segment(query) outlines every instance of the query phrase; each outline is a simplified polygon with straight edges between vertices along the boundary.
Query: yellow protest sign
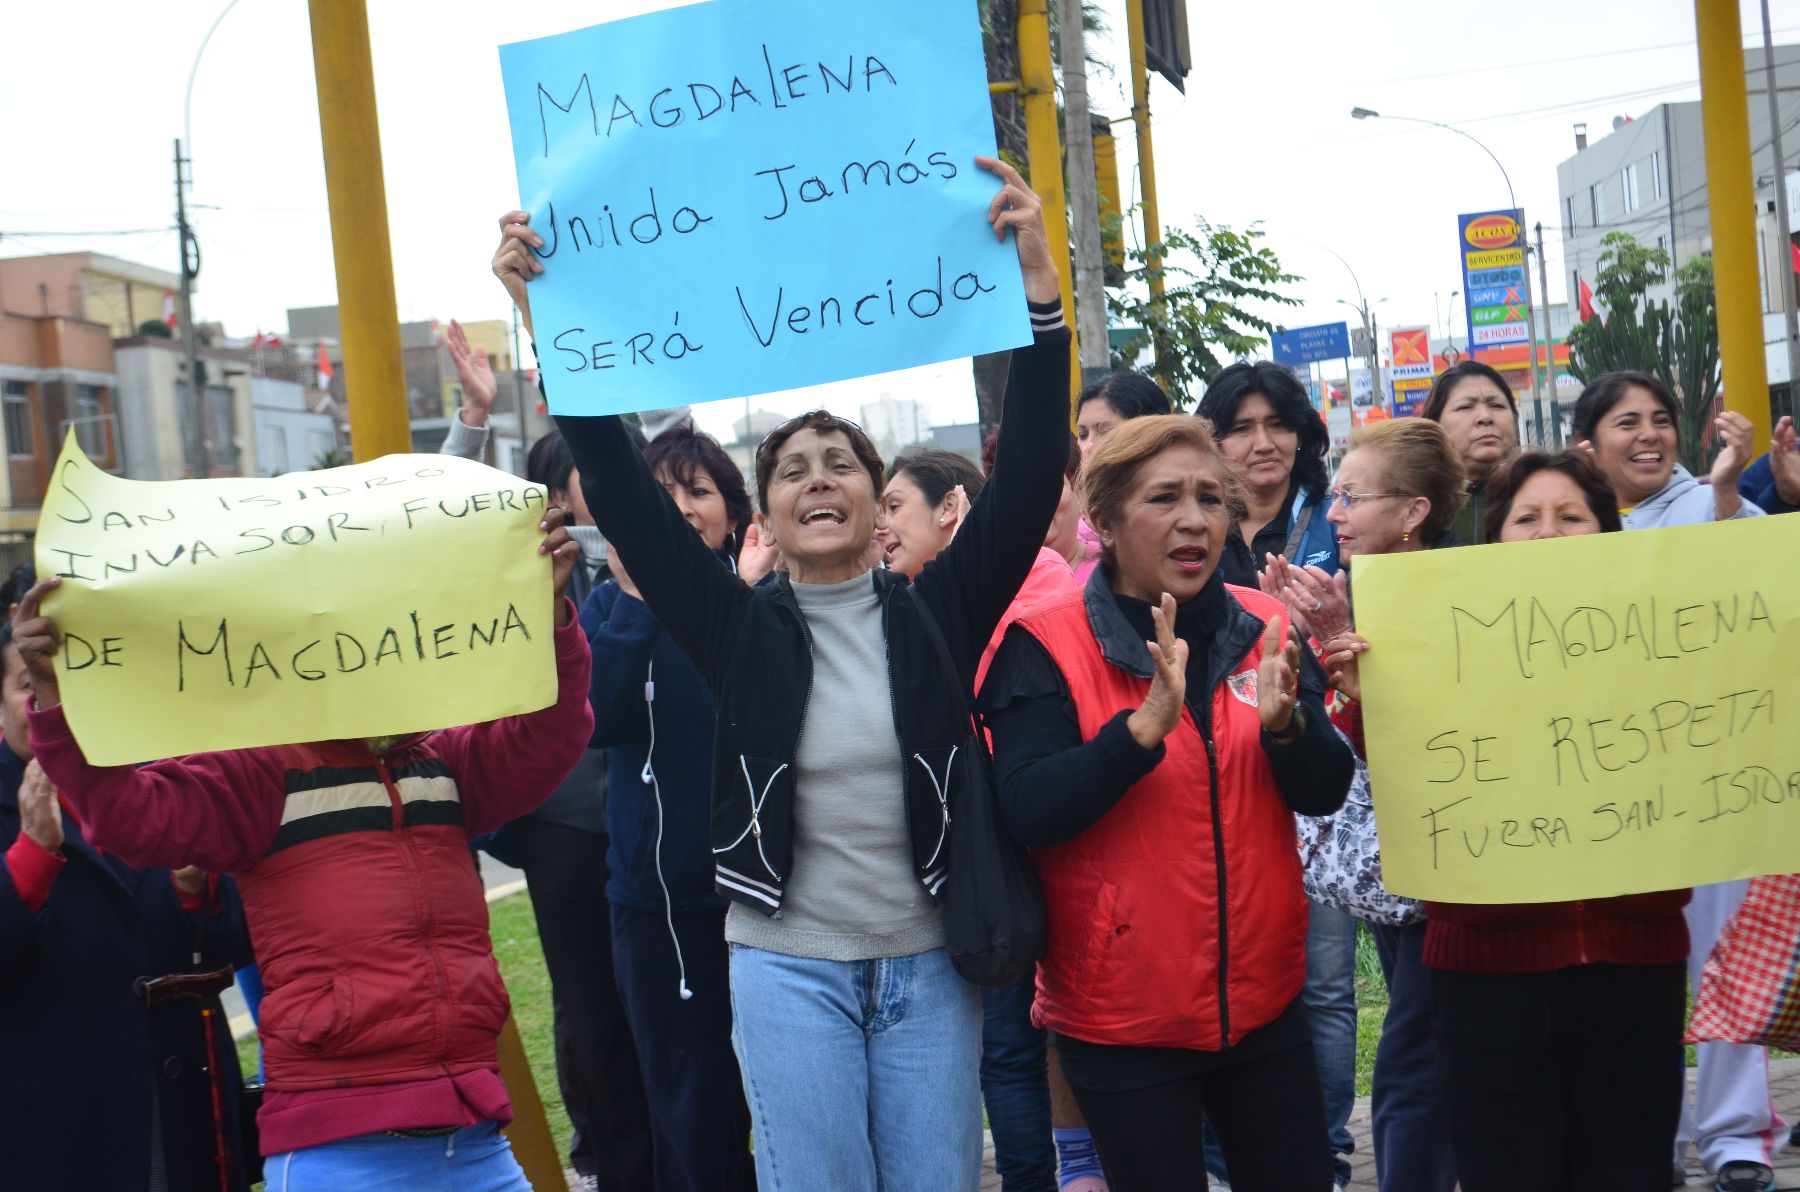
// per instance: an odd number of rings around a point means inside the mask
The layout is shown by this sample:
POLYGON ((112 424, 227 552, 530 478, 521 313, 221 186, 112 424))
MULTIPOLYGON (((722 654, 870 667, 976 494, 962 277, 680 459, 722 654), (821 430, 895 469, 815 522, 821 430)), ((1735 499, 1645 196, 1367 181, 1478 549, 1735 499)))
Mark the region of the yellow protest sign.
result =
POLYGON ((43 504, 36 544, 37 574, 64 579, 43 606, 65 636, 57 670, 66 716, 86 756, 98 764, 123 764, 201 751, 403 733, 478 722, 548 706, 556 694, 550 560, 537 552, 547 500, 543 488, 471 461, 438 455, 393 455, 365 464, 275 477, 139 483, 110 475, 86 459, 70 434, 43 504))
POLYGON ((1705 525, 1356 559, 1353 585, 1358 628, 1372 643, 1360 666, 1365 728, 1385 883, 1395 893, 1442 901, 1481 903, 1563 901, 1673 888, 1800 869, 1800 754, 1793 721, 1800 702, 1800 517, 1771 517, 1705 525))

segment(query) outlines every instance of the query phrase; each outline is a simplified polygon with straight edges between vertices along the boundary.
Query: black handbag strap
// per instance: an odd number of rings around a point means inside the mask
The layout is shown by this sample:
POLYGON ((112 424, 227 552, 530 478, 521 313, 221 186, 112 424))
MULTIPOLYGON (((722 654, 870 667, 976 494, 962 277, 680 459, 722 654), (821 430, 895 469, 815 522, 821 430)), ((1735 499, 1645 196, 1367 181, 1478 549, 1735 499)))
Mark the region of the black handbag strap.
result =
POLYGON ((941 663, 957 690, 957 697, 962 703, 964 715, 982 752, 986 753, 986 737, 978 714, 974 709, 968 694, 962 691, 956 663, 943 634, 926 601, 919 597, 916 591, 907 593, 919 614, 941 663))
POLYGON ((1290 563, 1295 561, 1301 543, 1317 506, 1316 504, 1309 504, 1304 506, 1295 520, 1284 548, 1283 557, 1290 563))

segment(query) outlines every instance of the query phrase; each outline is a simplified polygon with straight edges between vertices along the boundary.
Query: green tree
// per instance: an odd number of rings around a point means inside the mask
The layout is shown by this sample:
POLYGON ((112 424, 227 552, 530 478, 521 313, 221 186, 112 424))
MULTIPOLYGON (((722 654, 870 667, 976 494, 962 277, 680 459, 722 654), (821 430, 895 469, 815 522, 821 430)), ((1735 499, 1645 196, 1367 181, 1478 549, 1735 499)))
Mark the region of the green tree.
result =
POLYGON ((1647 372, 1660 378, 1675 392, 1681 407, 1681 463, 1698 475, 1707 471, 1721 377, 1713 267, 1710 254, 1696 255, 1673 273, 1674 301, 1649 299, 1648 288, 1669 278, 1670 257, 1666 251, 1641 245, 1628 233, 1614 232, 1605 237, 1596 280, 1596 300, 1605 310, 1605 316, 1577 324, 1570 331, 1571 373, 1586 384, 1604 373, 1624 370, 1647 372))
MULTIPOLYGON (((1109 310, 1117 324, 1136 324, 1147 329, 1154 357, 1153 370, 1179 409, 1197 399, 1199 392, 1224 366, 1261 348, 1281 326, 1260 310, 1268 306, 1298 306, 1300 301, 1282 290, 1301 278, 1285 271, 1274 251, 1261 242, 1266 234, 1258 223, 1240 232, 1198 218, 1194 229, 1165 228, 1162 245, 1128 252, 1127 287, 1109 295, 1109 310), (1166 289, 1160 297, 1150 295, 1148 282, 1160 277, 1166 289)), ((1115 361, 1122 368, 1128 362, 1116 356, 1115 361)))
POLYGON ((313 470, 323 470, 350 465, 353 461, 347 452, 341 448, 334 446, 322 452, 313 460, 312 465, 313 470))
POLYGON ((1698 476, 1708 469, 1708 447, 1717 413, 1721 374, 1713 264, 1710 252, 1693 257, 1674 272, 1675 310, 1666 336, 1674 386, 1682 405, 1681 454, 1683 464, 1698 476))
POLYGON ((1615 232, 1606 235, 1598 262, 1595 297, 1605 315, 1572 326, 1569 336, 1571 373, 1584 383, 1608 371, 1637 370, 1659 375, 1673 386, 1665 350, 1669 312, 1666 305, 1647 300, 1648 287, 1664 280, 1671 260, 1665 250, 1642 246, 1629 233, 1615 232))
POLYGON ((167 324, 160 320, 147 320, 138 325, 138 334, 144 336, 166 338, 172 338, 173 332, 167 324))

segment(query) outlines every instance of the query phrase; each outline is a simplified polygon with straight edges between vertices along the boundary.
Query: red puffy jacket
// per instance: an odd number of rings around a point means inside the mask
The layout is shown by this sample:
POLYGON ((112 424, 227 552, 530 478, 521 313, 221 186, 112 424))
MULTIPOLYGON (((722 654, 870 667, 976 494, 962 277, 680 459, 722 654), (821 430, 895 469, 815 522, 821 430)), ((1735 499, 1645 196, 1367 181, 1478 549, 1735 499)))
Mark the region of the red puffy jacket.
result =
POLYGON ((193 865, 237 876, 266 992, 260 1022, 270 1097, 261 1116, 265 1154, 397 1126, 453 1124, 420 1088, 429 1083, 475 1081, 483 1108, 507 1117, 495 1045, 509 1005, 492 952, 485 898, 468 841, 528 811, 549 796, 578 760, 592 734, 587 643, 573 617, 556 631, 557 703, 538 712, 420 735, 376 756, 361 740, 198 754, 139 766, 96 767, 86 761, 59 707, 30 714, 31 743, 44 770, 82 814, 92 842, 139 867, 193 865), (381 1085, 410 1091, 350 1113, 307 1112, 307 1104, 381 1085))
MULTIPOLYGON (((1261 741, 1255 679, 1261 656, 1261 623, 1250 622, 1254 632, 1225 635, 1232 643, 1215 665, 1226 674, 1211 693, 1210 742, 1185 706, 1179 726, 1166 738, 1164 759, 1095 824, 1068 843, 1033 851, 1049 909, 1049 946, 1039 965, 1035 1018, 1060 1034, 1103 1044, 1220 1050, 1275 1019, 1297 996, 1304 982, 1307 915, 1292 813, 1279 791, 1261 741)), ((1108 662, 1090 625, 1081 592, 1019 618, 1055 660, 1067 684, 1084 739, 1090 739, 1117 713, 1140 706, 1151 684, 1108 662)), ((1282 604, 1257 592, 1231 587, 1230 595, 1257 619, 1286 618, 1282 604)))

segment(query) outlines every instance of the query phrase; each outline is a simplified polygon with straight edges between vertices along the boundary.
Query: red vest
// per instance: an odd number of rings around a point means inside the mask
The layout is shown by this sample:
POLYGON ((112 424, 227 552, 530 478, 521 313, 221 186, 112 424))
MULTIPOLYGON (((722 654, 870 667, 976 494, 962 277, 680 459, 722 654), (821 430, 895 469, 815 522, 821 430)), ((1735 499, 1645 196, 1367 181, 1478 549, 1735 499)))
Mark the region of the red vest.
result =
MULTIPOLYGON (((1070 842, 1033 852, 1048 904, 1049 946, 1039 965, 1035 1019, 1052 1030, 1088 1041, 1113 1045, 1220 1050, 1274 1019, 1296 998, 1304 982, 1307 917, 1293 815, 1280 794, 1261 742, 1255 677, 1262 653, 1259 639, 1210 696, 1217 783, 1202 733, 1188 709, 1165 741, 1165 758, 1096 823, 1070 842)), ((1151 684, 1107 662, 1088 620, 1083 594, 1078 593, 1019 619, 1054 658, 1069 688, 1084 739, 1091 739, 1120 711, 1138 708, 1151 684)), ((1228 594, 1262 620, 1286 615, 1278 601, 1234 586, 1228 594)))
POLYGON ((510 1008, 492 951, 484 891, 470 851, 456 780, 424 739, 392 749, 378 761, 357 742, 279 747, 287 791, 282 825, 267 855, 238 876, 265 988, 260 1024, 268 1088, 283 1092, 424 1080, 498 1068, 497 1037, 510 1008))

